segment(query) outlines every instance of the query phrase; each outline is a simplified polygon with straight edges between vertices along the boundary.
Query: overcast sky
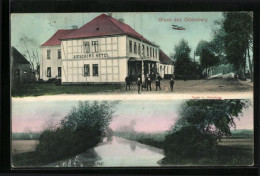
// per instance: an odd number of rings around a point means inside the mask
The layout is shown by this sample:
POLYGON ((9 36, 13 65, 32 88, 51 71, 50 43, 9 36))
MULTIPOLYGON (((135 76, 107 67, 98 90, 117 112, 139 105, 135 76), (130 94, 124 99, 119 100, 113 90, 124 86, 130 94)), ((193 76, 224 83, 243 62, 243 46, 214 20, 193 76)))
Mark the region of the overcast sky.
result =
MULTIPOLYGON (((146 100, 124 100, 126 101, 121 101, 117 108, 117 111, 114 113, 112 122, 111 122, 110 126, 114 131, 122 126, 127 125, 134 121, 134 130, 141 132, 152 132, 165 131, 169 129, 174 123, 177 117, 179 107, 185 100, 160 100, 156 101, 146 100)), ((12 132, 21 132, 30 130, 35 131, 40 131, 45 128, 47 122, 53 123, 58 122, 65 116, 69 113, 73 106, 77 106, 78 101, 55 101, 51 100, 29 101, 17 101, 13 100, 12 105, 12 132)), ((237 129, 253 129, 253 108, 251 107, 248 109, 244 110, 244 115, 240 119, 240 121, 236 120, 237 125, 237 129)))
MULTIPOLYGON (((212 36, 212 28, 214 21, 222 17, 222 12, 183 12, 143 13, 137 12, 135 13, 112 13, 112 16, 117 19, 123 18, 125 22, 149 40, 158 44, 163 51, 168 55, 174 52, 174 46, 178 44, 182 38, 187 40, 192 49, 191 56, 193 59, 193 52, 200 40, 210 41, 212 36), (172 30, 172 24, 184 27, 187 30, 172 30), (187 19, 194 18, 199 20, 191 21, 187 19), (167 21, 162 21, 164 19, 167 21)), ((19 43, 20 36, 26 36, 35 39, 36 46, 38 47, 46 41, 59 29, 69 29, 73 25, 80 27, 93 19, 103 13, 42 13, 20 14, 11 14, 11 45, 16 47, 19 51, 23 52, 23 47, 19 43)))

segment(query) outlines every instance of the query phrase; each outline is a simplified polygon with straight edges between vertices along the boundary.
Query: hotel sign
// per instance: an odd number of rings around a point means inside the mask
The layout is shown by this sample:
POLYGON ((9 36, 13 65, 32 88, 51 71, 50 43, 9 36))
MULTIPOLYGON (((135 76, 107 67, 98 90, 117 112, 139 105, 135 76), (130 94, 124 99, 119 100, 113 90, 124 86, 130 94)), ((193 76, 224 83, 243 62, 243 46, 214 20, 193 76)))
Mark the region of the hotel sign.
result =
POLYGON ((88 54, 74 54, 73 57, 74 59, 78 59, 93 58, 107 58, 108 56, 108 54, 106 53, 92 53, 88 54))

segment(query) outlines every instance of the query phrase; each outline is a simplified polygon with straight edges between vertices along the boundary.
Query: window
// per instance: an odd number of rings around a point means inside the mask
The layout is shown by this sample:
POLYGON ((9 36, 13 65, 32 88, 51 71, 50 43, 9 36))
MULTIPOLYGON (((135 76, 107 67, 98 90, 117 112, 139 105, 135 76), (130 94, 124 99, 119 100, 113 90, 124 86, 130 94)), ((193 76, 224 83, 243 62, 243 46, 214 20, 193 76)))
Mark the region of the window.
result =
POLYGON ((152 57, 152 48, 150 46, 150 57, 152 57))
POLYGON ((48 49, 47 52, 47 59, 51 59, 51 50, 48 49))
POLYGON ((144 45, 142 45, 142 52, 143 56, 145 56, 145 52, 144 45))
POLYGON ((149 49, 147 45, 147 56, 149 56, 149 49))
POLYGON ((130 39, 129 44, 129 52, 132 52, 132 41, 130 39))
POLYGON ((47 67, 47 77, 51 77, 51 67, 47 67))
POLYGON ((138 46, 138 54, 141 54, 141 47, 139 43, 138 46))
POLYGON ((58 59, 61 59, 61 49, 58 49, 58 59))
POLYGON ((157 59, 157 49, 155 49, 155 56, 157 59))
POLYGON ((98 52, 98 41, 92 41, 92 44, 93 52, 96 52, 94 53, 98 52))
POLYGON ((93 64, 93 76, 98 76, 98 64, 93 64))
POLYGON ((84 64, 84 76, 90 76, 90 69, 89 64, 84 64))
POLYGON ((154 47, 153 49, 153 58, 154 56, 154 47))
POLYGON ((134 53, 137 53, 137 49, 136 42, 134 42, 134 53))
POLYGON ((61 77, 61 67, 58 67, 58 77, 61 77))
POLYGON ((90 46, 89 41, 84 41, 83 44, 85 54, 86 53, 90 53, 90 46))

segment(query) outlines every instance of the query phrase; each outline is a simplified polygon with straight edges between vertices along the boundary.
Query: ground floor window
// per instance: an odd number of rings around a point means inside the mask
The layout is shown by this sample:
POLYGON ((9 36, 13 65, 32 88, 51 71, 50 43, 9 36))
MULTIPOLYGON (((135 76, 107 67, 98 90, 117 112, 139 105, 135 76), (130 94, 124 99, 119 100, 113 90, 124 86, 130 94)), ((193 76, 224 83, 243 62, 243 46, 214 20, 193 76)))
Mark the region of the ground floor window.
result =
POLYGON ((58 77, 61 77, 61 67, 58 67, 58 77))
POLYGON ((84 76, 90 76, 90 69, 89 64, 84 64, 84 76))
POLYGON ((47 67, 47 77, 51 77, 51 67, 47 67))
POLYGON ((98 76, 98 64, 93 64, 93 76, 98 76))

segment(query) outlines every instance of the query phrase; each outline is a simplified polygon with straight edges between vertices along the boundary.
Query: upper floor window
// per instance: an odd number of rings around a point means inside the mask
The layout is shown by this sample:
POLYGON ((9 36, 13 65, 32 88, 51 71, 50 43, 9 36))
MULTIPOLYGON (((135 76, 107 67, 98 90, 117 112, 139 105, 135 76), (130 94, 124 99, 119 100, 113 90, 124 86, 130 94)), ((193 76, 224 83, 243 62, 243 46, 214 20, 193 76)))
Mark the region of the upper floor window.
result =
POLYGON ((141 47, 139 43, 138 46, 138 54, 141 54, 141 47))
POLYGON ((136 42, 134 42, 134 53, 137 53, 137 49, 136 42))
POLYGON ((49 48, 47 51, 47 59, 51 59, 51 50, 49 48))
POLYGON ((153 50, 153 58, 154 56, 155 53, 154 52, 154 47, 153 50))
POLYGON ((152 58, 152 48, 150 46, 150 55, 152 58))
POLYGON ((86 53, 90 53, 90 46, 89 41, 84 41, 83 44, 85 54, 86 53))
POLYGON ((149 56, 149 47, 147 45, 147 56, 149 56))
POLYGON ((145 56, 145 52, 144 45, 142 45, 142 52, 143 56, 145 56))
POLYGON ((132 41, 130 39, 129 44, 129 52, 132 52, 132 41))
POLYGON ((57 52, 58 56, 58 59, 61 59, 61 49, 58 49, 58 54, 57 52))
POLYGON ((157 59, 157 49, 155 49, 155 56, 157 59))
POLYGON ((93 52, 98 52, 98 41, 92 41, 92 44, 93 52))

